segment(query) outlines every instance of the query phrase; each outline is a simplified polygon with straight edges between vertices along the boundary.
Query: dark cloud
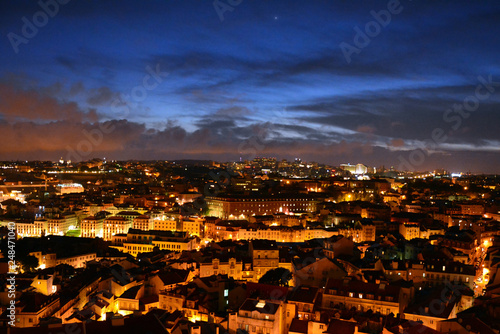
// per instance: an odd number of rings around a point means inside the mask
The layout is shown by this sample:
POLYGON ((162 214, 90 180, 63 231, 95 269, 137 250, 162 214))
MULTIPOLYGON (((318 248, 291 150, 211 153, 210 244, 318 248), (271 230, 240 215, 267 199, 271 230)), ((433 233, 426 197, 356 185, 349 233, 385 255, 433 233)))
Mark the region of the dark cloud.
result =
POLYGON ((0 84, 0 113, 6 121, 27 120, 35 121, 60 120, 70 120, 76 122, 88 120, 93 121, 97 120, 95 111, 85 111, 80 108, 76 102, 69 102, 61 101, 49 94, 44 94, 44 90, 20 90, 5 84, 0 84))
POLYGON ((120 99, 120 94, 116 92, 113 92, 110 88, 106 87, 99 87, 101 88, 93 89, 88 92, 87 103, 94 106, 105 105, 109 104, 116 100, 120 99))

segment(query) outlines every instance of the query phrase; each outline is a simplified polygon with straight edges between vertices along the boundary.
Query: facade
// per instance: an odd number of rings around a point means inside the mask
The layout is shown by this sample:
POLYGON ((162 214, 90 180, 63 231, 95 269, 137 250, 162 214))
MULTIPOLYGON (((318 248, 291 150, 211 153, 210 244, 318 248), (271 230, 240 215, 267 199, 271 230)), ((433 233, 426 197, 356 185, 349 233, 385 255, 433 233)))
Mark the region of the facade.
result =
POLYGON ((73 266, 75 268, 84 268, 87 262, 95 260, 97 259, 96 253, 91 253, 81 254, 69 257, 61 258, 57 258, 56 253, 44 253, 40 251, 28 253, 30 255, 35 256, 39 262, 39 268, 43 269, 48 268, 54 267, 61 264, 65 264, 73 266))
POLYGON ((429 285, 434 286, 444 285, 448 283, 465 285, 471 289, 474 289, 474 281, 476 272, 474 266, 465 264, 458 262, 434 262, 426 263, 426 268, 425 277, 429 285))
POLYGON ((316 319, 315 304, 317 301, 319 293, 319 289, 315 287, 307 287, 301 286, 291 292, 287 297, 287 311, 291 306, 295 308, 294 313, 298 319, 302 320, 320 320, 319 317, 316 319))
POLYGON ((54 275, 40 274, 35 277, 31 285, 34 289, 35 287, 36 292, 41 293, 45 295, 50 295, 56 292, 57 292, 57 286, 53 284, 54 280, 54 275))
POLYGON ((260 240, 252 240, 249 247, 251 253, 254 273, 253 281, 258 281, 268 270, 279 268, 279 250, 276 241, 260 240))
POLYGON ((329 230, 322 228, 316 228, 310 229, 299 226, 290 227, 280 226, 261 226, 257 228, 247 227, 243 227, 238 230, 237 239, 244 240, 264 239, 269 240, 275 240, 279 242, 302 242, 313 239, 320 238, 328 238, 339 233, 337 231, 329 230))
POLYGON ((297 196, 295 197, 261 197, 257 198, 247 197, 207 197, 206 201, 209 209, 210 215, 218 217, 222 219, 247 219, 253 215, 263 215, 277 213, 310 212, 315 212, 320 201, 316 198, 305 196, 297 196))
POLYGON ((40 220, 21 222, 17 222, 15 223, 17 235, 22 238, 25 237, 41 237, 47 231, 48 225, 48 221, 44 219, 40 220))
POLYGON ((153 230, 164 231, 176 231, 177 229, 177 220, 173 219, 169 219, 166 217, 158 217, 153 219, 153 230))
POLYGON ((56 259, 56 266, 60 264, 65 264, 73 266, 75 268, 83 268, 85 267, 87 262, 96 260, 96 253, 89 253, 87 254, 83 254, 70 257, 56 259))
POLYGON ((481 216, 484 214, 485 210, 483 205, 481 204, 465 203, 467 204, 460 204, 461 214, 464 215, 476 215, 481 216))
POLYGON ((59 195, 69 194, 74 193, 81 193, 85 191, 82 185, 77 183, 66 183, 64 184, 59 184, 56 186, 56 190, 59 195))
POLYGON ((239 330, 243 330, 249 333, 278 334, 284 334, 287 332, 286 325, 286 319, 285 314, 286 308, 283 302, 251 299, 247 299, 239 309, 238 312, 229 315, 228 328, 230 334, 235 334, 239 330))
POLYGON ((200 263, 199 272, 199 277, 209 277, 215 275, 227 275, 237 280, 242 280, 243 262, 239 261, 235 258, 231 258, 224 260, 218 258, 214 258, 208 262, 204 262, 200 263))
POLYGON ((191 237, 185 232, 158 231, 154 230, 148 231, 144 231, 137 229, 130 229, 126 235, 126 239, 122 241, 122 245, 115 247, 136 257, 139 253, 152 252, 156 246, 161 250, 167 250, 179 252, 186 250, 192 250, 197 248, 196 239, 191 237))
POLYGON ((132 226, 132 222, 124 217, 113 216, 105 219, 103 226, 103 239, 107 241, 111 241, 114 234, 126 234, 132 226))
POLYGON ((63 219, 61 218, 53 218, 47 220, 47 234, 50 235, 63 235, 68 231, 69 227, 69 223, 63 219))
POLYGON ((90 216, 83 219, 80 224, 81 232, 81 236, 83 237, 94 238, 98 237, 102 238, 103 237, 104 217, 100 218, 99 218, 95 216, 90 216))
POLYGON ((413 288, 403 288, 399 286, 393 286, 383 282, 379 284, 353 280, 348 277, 343 279, 329 279, 326 285, 323 296, 322 305, 325 308, 336 308, 338 307, 355 308, 359 311, 364 311, 371 310, 386 315, 392 313, 395 315, 401 314, 412 298, 413 288))
POLYGON ((51 316, 60 308, 60 299, 55 295, 46 296, 40 293, 31 293, 23 297, 16 309, 16 327, 33 327, 38 325, 41 319, 51 316))
POLYGON ((44 253, 40 251, 36 252, 30 252, 29 255, 34 256, 38 259, 39 267, 43 269, 45 268, 49 268, 57 266, 56 265, 56 254, 54 253, 44 253))
POLYGON ((357 243, 371 241, 375 241, 376 231, 376 226, 373 224, 363 224, 358 222, 353 225, 346 225, 340 226, 338 230, 338 234, 342 235, 350 239, 354 242, 357 243))
POLYGON ((154 229, 154 223, 152 218, 148 215, 142 215, 135 217, 133 220, 133 228, 141 230, 146 231, 154 229))
POLYGON ((197 236, 201 236, 203 235, 203 231, 204 219, 196 217, 187 217, 189 218, 185 218, 180 221, 180 231, 186 232, 190 235, 197 236))
POLYGON ((343 255, 352 256, 354 251, 354 242, 351 240, 341 235, 333 236, 324 241, 324 252, 326 256, 332 259, 339 256, 339 255, 343 255))
POLYGON ((136 211, 121 211, 116 214, 117 217, 122 217, 128 220, 129 222, 133 223, 135 219, 144 215, 136 211))
POLYGON ((419 224, 414 223, 414 224, 409 223, 399 224, 399 233, 407 240, 411 240, 415 238, 419 238, 420 236, 420 228, 419 224))

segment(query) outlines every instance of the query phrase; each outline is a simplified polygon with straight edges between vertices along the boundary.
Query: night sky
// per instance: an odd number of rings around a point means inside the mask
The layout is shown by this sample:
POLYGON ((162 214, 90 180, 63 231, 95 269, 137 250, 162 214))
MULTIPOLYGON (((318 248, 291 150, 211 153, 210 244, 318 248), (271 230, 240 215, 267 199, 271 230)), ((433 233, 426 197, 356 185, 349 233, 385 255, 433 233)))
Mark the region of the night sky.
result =
POLYGON ((417 170, 444 168, 454 172, 500 172, 500 3, 493 1, 276 1, 225 0, 207 1, 110 1, 65 0, 16 1, 0 1, 0 159, 86 160, 95 157, 111 159, 196 159, 237 160, 262 156, 313 161, 332 164, 353 163, 417 170))

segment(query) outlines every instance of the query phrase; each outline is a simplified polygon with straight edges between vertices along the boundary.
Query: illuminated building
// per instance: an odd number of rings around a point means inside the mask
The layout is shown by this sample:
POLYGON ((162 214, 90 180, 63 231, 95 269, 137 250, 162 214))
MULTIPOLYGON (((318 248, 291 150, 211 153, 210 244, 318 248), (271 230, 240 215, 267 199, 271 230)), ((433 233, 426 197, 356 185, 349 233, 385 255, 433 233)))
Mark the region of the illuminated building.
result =
POLYGON ((39 264, 39 268, 43 269, 48 268, 54 267, 61 264, 66 264, 71 266, 75 268, 84 268, 89 260, 90 261, 96 260, 96 253, 90 253, 80 254, 72 256, 61 258, 57 258, 56 253, 45 253, 41 251, 36 252, 30 252, 29 255, 35 256, 38 260, 39 264))
POLYGON ((303 320, 321 320, 316 318, 314 307, 316 302, 319 294, 319 289, 316 287, 301 286, 291 291, 287 298, 288 305, 292 305, 295 306, 297 318, 303 320))
POLYGON ((139 217, 143 215, 142 214, 136 211, 121 211, 116 214, 117 217, 122 217, 126 219, 130 222, 133 223, 134 220, 139 217))
POLYGON ((286 333, 286 307, 283 301, 271 301, 265 300, 247 299, 236 313, 231 313, 229 316, 228 328, 231 333, 236 333, 238 329, 250 333, 284 334, 286 333))
POLYGON ((311 212, 317 211, 317 206, 320 202, 317 198, 313 197, 296 195, 288 197, 246 197, 244 196, 240 197, 236 196, 228 197, 207 197, 206 201, 208 206, 210 215, 224 219, 246 219, 253 215, 260 215, 278 213, 311 212))
POLYGON ((41 319, 52 315, 60 308, 60 300, 57 294, 46 296, 40 293, 34 292, 29 293, 24 293, 16 307, 16 320, 15 327, 33 327, 38 325, 41 319))
POLYGON ((57 286, 53 284, 54 279, 54 275, 43 274, 39 274, 34 278, 32 283, 31 285, 36 291, 45 295, 49 295, 54 293, 57 292, 57 286))
POLYGON ((365 174, 368 172, 368 168, 365 165, 361 164, 352 165, 348 164, 341 164, 340 167, 343 170, 348 171, 352 174, 365 174))
POLYGON ((201 218, 197 217, 188 217, 180 220, 180 231, 187 232, 191 235, 200 236, 202 235, 202 231, 205 220, 201 218))
POLYGON ((131 314, 135 311, 139 311, 140 307, 139 304, 141 299, 144 295, 144 288, 139 285, 131 287, 124 292, 116 299, 116 303, 118 308, 118 313, 124 316, 131 314))
POLYGON ((311 239, 320 238, 328 238, 334 235, 338 234, 338 232, 321 228, 312 228, 310 229, 297 226, 293 227, 277 226, 261 226, 257 228, 249 227, 242 227, 237 230, 237 239, 246 240, 260 239, 271 240, 275 240, 279 242, 303 242, 311 239))
POLYGON ((99 218, 95 216, 89 216, 82 220, 80 224, 81 228, 81 237, 86 237, 93 238, 98 237, 103 238, 104 217, 99 218))
POLYGON ((77 183, 68 183, 64 184, 59 184, 56 186, 56 190, 59 195, 69 194, 74 193, 80 193, 84 192, 84 189, 82 185, 77 183))
POLYGON ((425 264, 425 276, 427 283, 431 286, 437 286, 444 285, 449 282, 453 284, 459 284, 464 285, 472 289, 474 285, 474 280, 476 273, 474 266, 464 264, 459 262, 443 261, 427 261, 425 264))
POLYGON ((235 258, 223 259, 217 258, 209 259, 205 262, 200 263, 199 273, 200 277, 209 277, 213 275, 227 275, 232 278, 236 280, 240 280, 242 275, 243 263, 235 258))
POLYGON ((413 288, 406 288, 385 283, 369 283, 355 280, 350 277, 342 279, 329 279, 324 289, 322 304, 323 308, 333 308, 344 307, 348 309, 353 308, 365 312, 369 310, 386 315, 393 313, 394 315, 401 314, 404 309, 412 298, 413 288))
POLYGON ((73 266, 75 268, 82 268, 86 267, 87 262, 96 260, 96 253, 87 253, 89 254, 84 254, 72 256, 70 257, 60 258, 56 259, 56 266, 61 264, 65 264, 73 266))
POLYGON ((196 239, 189 237, 188 233, 184 232, 158 231, 154 230, 144 231, 137 229, 129 229, 121 245, 116 246, 117 249, 135 256, 140 253, 148 252, 152 252, 155 247, 157 247, 161 250, 168 250, 178 252, 196 249, 196 239))
POLYGON ((114 217, 109 217, 105 219, 103 226, 103 239, 107 241, 111 241, 113 236, 113 235, 127 233, 132 226, 132 222, 124 217, 112 216, 114 217))
POLYGON ((338 234, 346 237, 350 239, 354 242, 357 243, 371 241, 375 241, 376 231, 376 227, 374 224, 367 222, 361 223, 357 222, 354 224, 343 224, 338 227, 338 234))
POLYGON ((39 220, 31 221, 15 221, 16 230, 18 237, 41 237, 47 230, 48 222, 44 219, 39 220))
POLYGON ((133 228, 145 231, 151 230, 155 227, 154 226, 153 218, 148 215, 142 215, 135 217, 133 220, 133 228))
POLYGON ((410 223, 406 224, 400 224, 399 227, 399 233, 407 240, 411 240, 415 238, 419 238, 420 236, 420 228, 419 224, 413 224, 410 223))
POLYGON ((481 204, 467 203, 463 204, 459 204, 461 211, 460 213, 463 215, 483 215, 485 211, 484 206, 481 204))
POLYGON ((258 281, 266 272, 272 269, 275 269, 279 267, 279 250, 277 244, 277 242, 268 240, 253 240, 250 242, 249 249, 252 257, 254 274, 254 281, 258 281))
POLYGON ((166 217, 162 216, 164 217, 158 217, 153 220, 153 227, 152 229, 160 231, 176 231, 177 229, 177 220, 172 218, 166 217))
POLYGON ((70 230, 77 229, 77 224, 78 224, 76 215, 72 213, 63 213, 59 214, 52 218, 47 218, 47 227, 46 234, 49 235, 51 234, 56 235, 64 235, 70 230))

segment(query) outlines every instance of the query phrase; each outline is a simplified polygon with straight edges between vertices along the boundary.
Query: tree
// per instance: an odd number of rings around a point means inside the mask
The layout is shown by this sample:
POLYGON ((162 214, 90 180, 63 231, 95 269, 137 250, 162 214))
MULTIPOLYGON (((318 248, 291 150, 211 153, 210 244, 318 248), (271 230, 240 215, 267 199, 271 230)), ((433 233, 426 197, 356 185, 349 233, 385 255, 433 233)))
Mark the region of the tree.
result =
POLYGON ((275 268, 277 269, 272 269, 268 271, 259 279, 259 283, 266 284, 281 286, 285 286, 288 287, 288 283, 291 278, 292 278, 292 274, 288 269, 284 268, 275 268))
POLYGON ((28 255, 19 259, 20 265, 24 272, 31 272, 35 270, 39 265, 39 262, 37 257, 30 255, 28 255))

